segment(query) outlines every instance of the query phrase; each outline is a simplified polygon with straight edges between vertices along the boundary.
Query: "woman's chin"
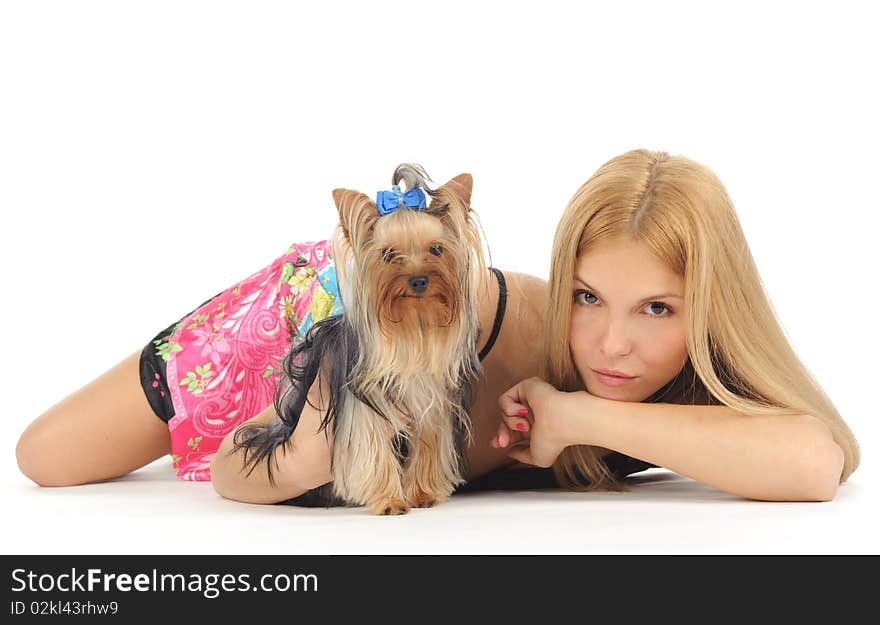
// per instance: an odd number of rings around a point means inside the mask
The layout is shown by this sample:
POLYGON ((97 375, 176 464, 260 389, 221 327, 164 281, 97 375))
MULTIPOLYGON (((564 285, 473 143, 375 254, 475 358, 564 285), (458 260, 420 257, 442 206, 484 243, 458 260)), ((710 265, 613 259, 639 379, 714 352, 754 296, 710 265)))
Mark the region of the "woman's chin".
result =
POLYGON ((615 394, 611 389, 606 389, 601 387, 586 385, 587 392, 591 395, 599 398, 606 399, 611 399, 620 400, 619 394, 615 394))
POLYGON ((586 385, 587 392, 594 396, 599 398, 618 401, 635 402, 642 401, 644 398, 635 393, 632 390, 619 388, 619 389, 605 387, 600 384, 595 385, 586 385))

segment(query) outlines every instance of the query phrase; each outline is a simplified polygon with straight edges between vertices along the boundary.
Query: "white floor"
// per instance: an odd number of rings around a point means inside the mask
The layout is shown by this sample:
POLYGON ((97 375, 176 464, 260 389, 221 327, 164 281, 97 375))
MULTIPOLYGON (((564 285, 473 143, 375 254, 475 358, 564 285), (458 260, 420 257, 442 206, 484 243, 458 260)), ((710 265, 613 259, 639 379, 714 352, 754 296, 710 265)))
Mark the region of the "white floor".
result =
POLYGON ((630 493, 581 494, 547 490, 538 491, 461 493, 437 508, 414 510, 400 517, 374 517, 363 508, 321 509, 243 504, 221 498, 208 483, 181 482, 172 474, 170 458, 163 458, 123 478, 97 484, 63 488, 40 488, 7 465, 4 528, 0 550, 4 554, 627 554, 764 554, 879 553, 876 506, 865 485, 870 481, 864 466, 839 490, 835 501, 819 503, 758 502, 740 499, 663 469, 653 469, 631 477, 634 488, 630 493))

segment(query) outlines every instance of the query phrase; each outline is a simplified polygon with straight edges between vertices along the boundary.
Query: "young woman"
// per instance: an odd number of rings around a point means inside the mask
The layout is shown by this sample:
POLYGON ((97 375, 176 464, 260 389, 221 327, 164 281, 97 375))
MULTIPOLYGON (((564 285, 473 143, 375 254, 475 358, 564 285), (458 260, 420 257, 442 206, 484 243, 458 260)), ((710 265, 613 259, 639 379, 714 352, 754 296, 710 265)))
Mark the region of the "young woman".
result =
POLYGON ((542 376, 522 380, 499 397, 504 417, 491 444, 523 463, 550 468, 563 488, 626 490, 600 459, 609 448, 744 497, 763 500, 828 501, 859 464, 860 450, 852 432, 789 345, 768 300, 729 197, 718 178, 703 165, 667 153, 635 150, 608 161, 575 193, 560 222, 553 245, 542 376))
MULTIPOLYGON (((624 476, 659 465, 746 497, 773 499, 829 499, 829 473, 845 479, 858 463, 858 447, 851 433, 791 351, 771 313, 730 203, 721 185, 709 171, 685 159, 639 151, 612 160, 584 185, 570 204, 557 233, 550 285, 534 276, 506 272, 506 288, 489 276, 490 291, 481 300, 481 327, 501 327, 483 363, 484 373, 472 411, 476 443, 468 452, 467 484, 459 489, 547 487, 623 489, 624 476), (610 242, 623 232, 643 245, 598 250, 598 240, 610 242), (604 367, 636 378, 631 383, 590 373, 604 367), (591 282, 590 295, 574 291, 574 273, 591 282), (645 319, 663 313, 653 300, 668 303, 676 319, 645 319), (661 295, 638 309, 631 303, 645 295, 661 295), (600 273, 584 275, 581 261, 600 273), (737 300, 743 293, 758 294, 751 300, 737 300), (607 272, 625 265, 628 272, 607 272), (506 293, 506 313, 499 304, 506 293)), ((28 427, 16 447, 23 473, 40 485, 75 485, 123 475, 171 452, 167 423, 163 422, 139 349, 108 372, 51 408, 28 427)), ((273 484, 265 471, 244 472, 242 455, 229 454, 237 427, 228 432, 211 460, 210 473, 215 489, 224 497, 254 503, 282 503, 330 481, 330 439, 318 430, 322 414, 307 404, 291 439, 293 452, 276 456, 273 484)), ((258 414, 242 413, 242 423, 262 423, 277 418, 269 401, 258 414)), ((176 325, 203 317, 211 299, 176 325)), ((324 405, 313 389, 310 404, 324 405)))

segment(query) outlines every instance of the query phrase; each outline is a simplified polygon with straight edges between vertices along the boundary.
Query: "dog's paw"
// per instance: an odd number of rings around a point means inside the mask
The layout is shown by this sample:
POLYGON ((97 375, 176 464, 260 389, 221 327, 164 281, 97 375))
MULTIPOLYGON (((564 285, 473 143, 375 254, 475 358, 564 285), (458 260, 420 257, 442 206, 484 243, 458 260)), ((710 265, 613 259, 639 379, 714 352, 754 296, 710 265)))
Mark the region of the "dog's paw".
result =
POLYGON ((414 508, 431 508, 437 503, 437 499, 428 495, 424 495, 417 496, 409 500, 410 505, 414 508))
POLYGON ((408 495, 407 500, 412 508, 425 508, 432 507, 437 504, 441 503, 446 500, 448 496, 424 493, 426 492, 419 490, 408 495))
POLYGON ((432 507, 440 501, 432 497, 426 495, 422 498, 415 499, 412 503, 412 508, 427 508, 432 507))
POLYGON ((372 503, 369 508, 371 513, 378 515, 399 515, 408 513, 410 506, 403 500, 395 498, 391 498, 372 503))

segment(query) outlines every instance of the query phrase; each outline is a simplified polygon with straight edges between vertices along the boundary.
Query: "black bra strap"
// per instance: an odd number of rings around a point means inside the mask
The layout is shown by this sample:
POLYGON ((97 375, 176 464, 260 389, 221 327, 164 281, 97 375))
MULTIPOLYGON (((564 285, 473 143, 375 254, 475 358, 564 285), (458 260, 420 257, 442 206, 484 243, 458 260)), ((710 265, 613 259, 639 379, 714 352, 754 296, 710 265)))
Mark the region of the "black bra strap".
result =
POLYGON ((495 319, 488 341, 477 357, 481 361, 487 356, 494 344, 500 331, 506 308, 507 292, 505 279, 503 273, 494 267, 490 267, 491 271, 495 274, 499 284, 499 296, 495 319))

